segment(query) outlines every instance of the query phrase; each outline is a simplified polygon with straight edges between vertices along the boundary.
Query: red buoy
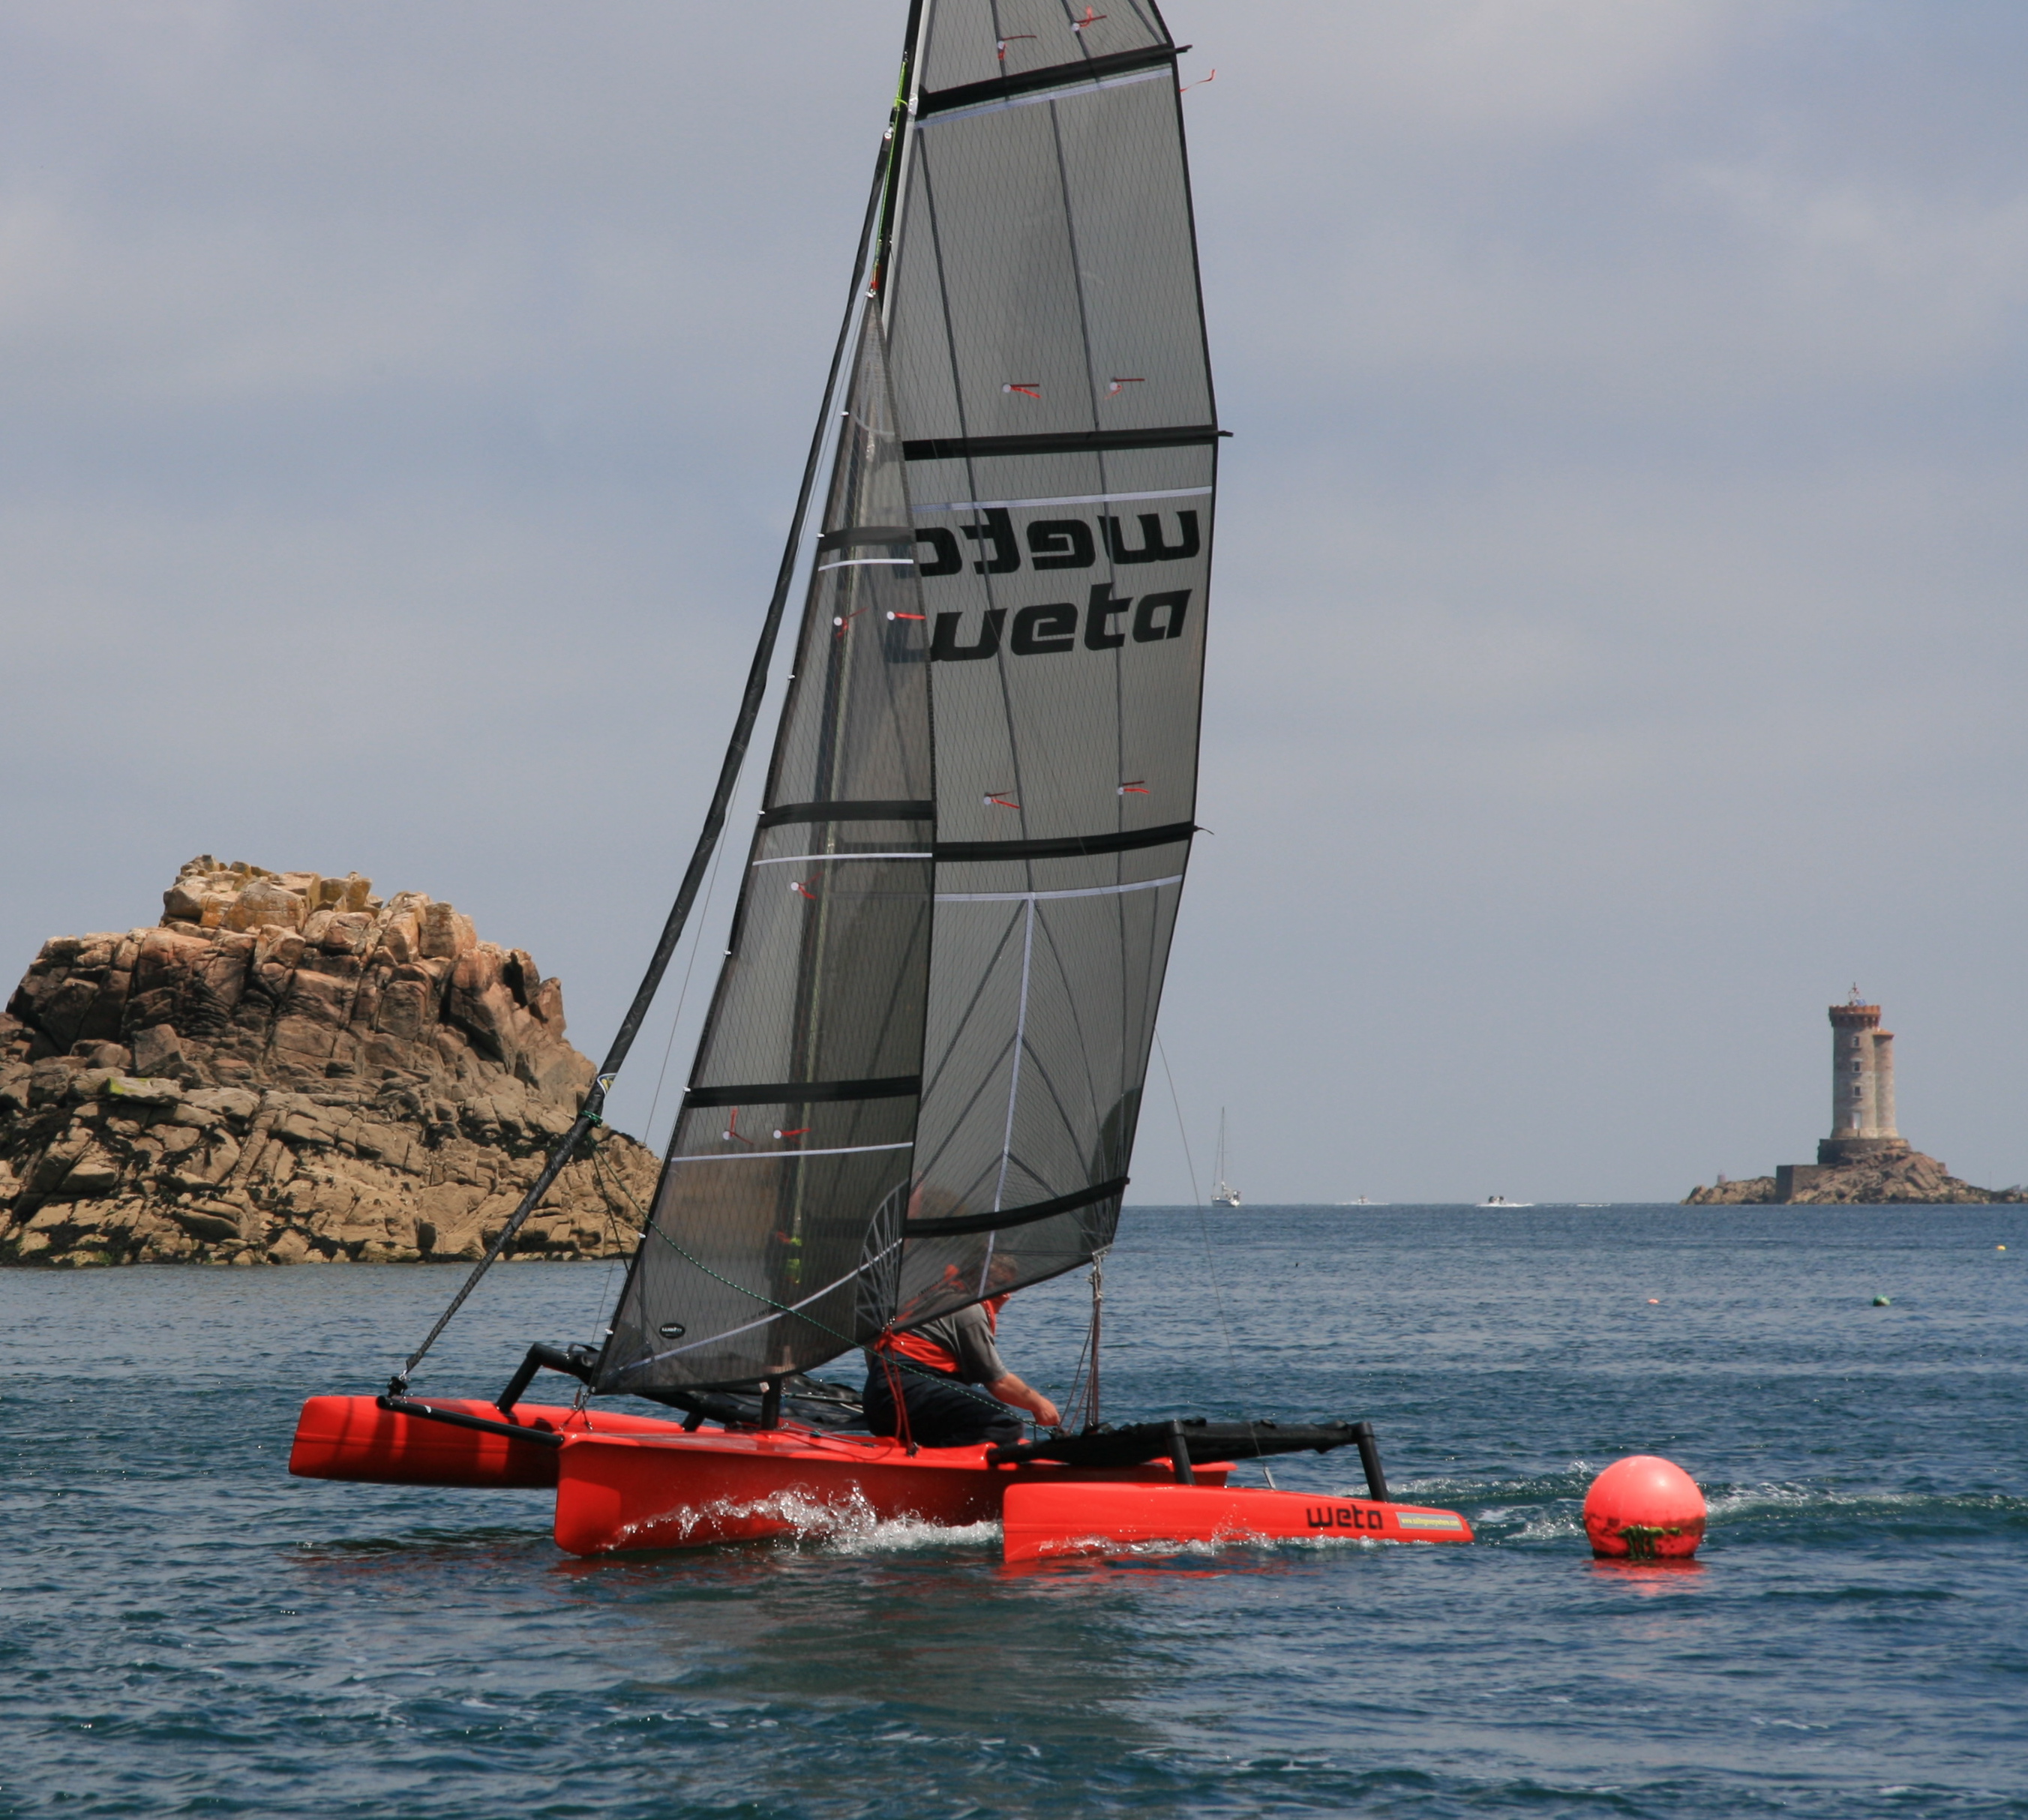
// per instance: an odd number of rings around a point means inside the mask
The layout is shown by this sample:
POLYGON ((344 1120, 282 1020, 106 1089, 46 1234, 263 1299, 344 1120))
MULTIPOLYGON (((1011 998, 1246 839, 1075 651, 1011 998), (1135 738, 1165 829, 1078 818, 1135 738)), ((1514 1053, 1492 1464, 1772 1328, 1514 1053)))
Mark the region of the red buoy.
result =
POLYGON ((1584 1526, 1595 1557, 1638 1561, 1687 1559, 1693 1556, 1702 1539, 1707 1520, 1707 1504, 1697 1485, 1681 1467, 1659 1456, 1643 1455, 1622 1459, 1601 1472, 1590 1485, 1583 1506, 1584 1526))

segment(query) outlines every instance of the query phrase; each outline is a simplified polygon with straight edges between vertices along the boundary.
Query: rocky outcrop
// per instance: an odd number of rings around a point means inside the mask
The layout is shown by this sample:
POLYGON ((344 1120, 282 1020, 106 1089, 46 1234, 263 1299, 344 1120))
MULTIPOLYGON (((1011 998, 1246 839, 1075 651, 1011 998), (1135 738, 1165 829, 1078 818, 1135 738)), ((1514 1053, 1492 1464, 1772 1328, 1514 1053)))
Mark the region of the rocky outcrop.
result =
MULTIPOLYGON (((479 941, 470 919, 418 892, 374 897, 368 879, 220 865, 207 856, 187 864, 167 893, 159 926, 47 941, 0 1015, 0 1263, 390 1261, 476 1258, 493 1239, 574 1115, 594 1066, 566 1041, 561 991, 525 952, 479 941)), ((564 1172, 515 1243, 513 1256, 579 1259, 630 1252, 657 1174, 653 1156, 630 1138, 605 1130, 564 1172)))
POLYGON ((1714 1186, 1696 1186, 1681 1204, 1686 1205, 1774 1204, 1778 1199, 1775 1179, 1772 1175, 1735 1180, 1720 1175, 1714 1186))
POLYGON ((1837 1166, 1809 1165, 1786 1168, 1778 1174, 1730 1182, 1721 1175, 1714 1186, 1693 1188, 1683 1205, 1741 1204, 1856 1205, 1979 1204, 2028 1200, 2028 1189, 1986 1189, 1952 1177, 1944 1163, 1921 1152, 1904 1152, 1837 1166))

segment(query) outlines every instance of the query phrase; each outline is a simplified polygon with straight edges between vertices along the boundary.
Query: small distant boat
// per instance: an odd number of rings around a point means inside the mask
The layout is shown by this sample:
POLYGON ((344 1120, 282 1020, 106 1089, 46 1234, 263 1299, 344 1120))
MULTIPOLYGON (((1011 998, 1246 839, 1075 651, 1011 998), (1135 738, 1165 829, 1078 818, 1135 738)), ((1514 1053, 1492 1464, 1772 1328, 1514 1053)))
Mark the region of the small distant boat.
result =
POLYGON ((1506 1210, 1531 1208, 1536 1204, 1511 1200, 1500 1195, 1492 1195, 1486 1200, 1478 1204, 1480 1208, 1506 1210))
POLYGON ((1227 1181, 1227 1154, 1226 1113, 1221 1108, 1219 1134, 1215 1167, 1215 1183, 1211 1198, 1212 1205, 1236 1210, 1242 1206, 1242 1193, 1227 1181))
POLYGON ((1371 1200, 1367 1197, 1362 1196, 1347 1202, 1338 1204, 1345 1207, 1365 1207, 1382 1204, 1371 1200))

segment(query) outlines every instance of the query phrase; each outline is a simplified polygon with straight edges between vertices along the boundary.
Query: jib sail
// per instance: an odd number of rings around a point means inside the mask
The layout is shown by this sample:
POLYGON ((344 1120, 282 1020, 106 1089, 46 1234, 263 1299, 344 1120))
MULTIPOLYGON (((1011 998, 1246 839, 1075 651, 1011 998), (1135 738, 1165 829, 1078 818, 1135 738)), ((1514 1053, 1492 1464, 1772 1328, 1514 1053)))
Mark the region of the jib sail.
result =
POLYGON ((624 1287, 601 1367, 600 1389, 624 1393, 753 1381, 819 1363, 878 1331, 891 1314, 909 1195, 920 1086, 933 886, 933 816, 927 646, 897 434, 877 313, 867 306, 790 686, 725 960, 642 1245, 624 1287))
POLYGON ((1202 325, 1173 44, 1147 0, 1116 0, 1104 15, 1046 0, 922 0, 914 14, 886 220, 790 690, 727 958, 644 1243, 621 1298, 598 1386, 615 1392, 739 1383, 810 1367, 878 1334, 1075 1267, 1110 1242, 1125 1188, 1164 971, 1192 834, 1217 432, 1202 325))

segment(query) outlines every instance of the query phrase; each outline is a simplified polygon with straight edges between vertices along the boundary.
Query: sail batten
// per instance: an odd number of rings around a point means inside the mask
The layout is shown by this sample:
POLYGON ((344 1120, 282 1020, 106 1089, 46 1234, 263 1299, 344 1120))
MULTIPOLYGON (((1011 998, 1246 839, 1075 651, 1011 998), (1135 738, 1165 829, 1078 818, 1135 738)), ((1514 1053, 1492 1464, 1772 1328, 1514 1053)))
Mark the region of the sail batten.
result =
MULTIPOLYGON (((1114 453, 1149 449, 1213 446, 1223 434, 1212 425, 1181 426, 913 438, 903 443, 905 457, 909 461, 965 461, 1009 457, 1114 453)), ((1183 491, 1209 491, 1208 488, 1171 490, 1170 497, 1183 491)))

